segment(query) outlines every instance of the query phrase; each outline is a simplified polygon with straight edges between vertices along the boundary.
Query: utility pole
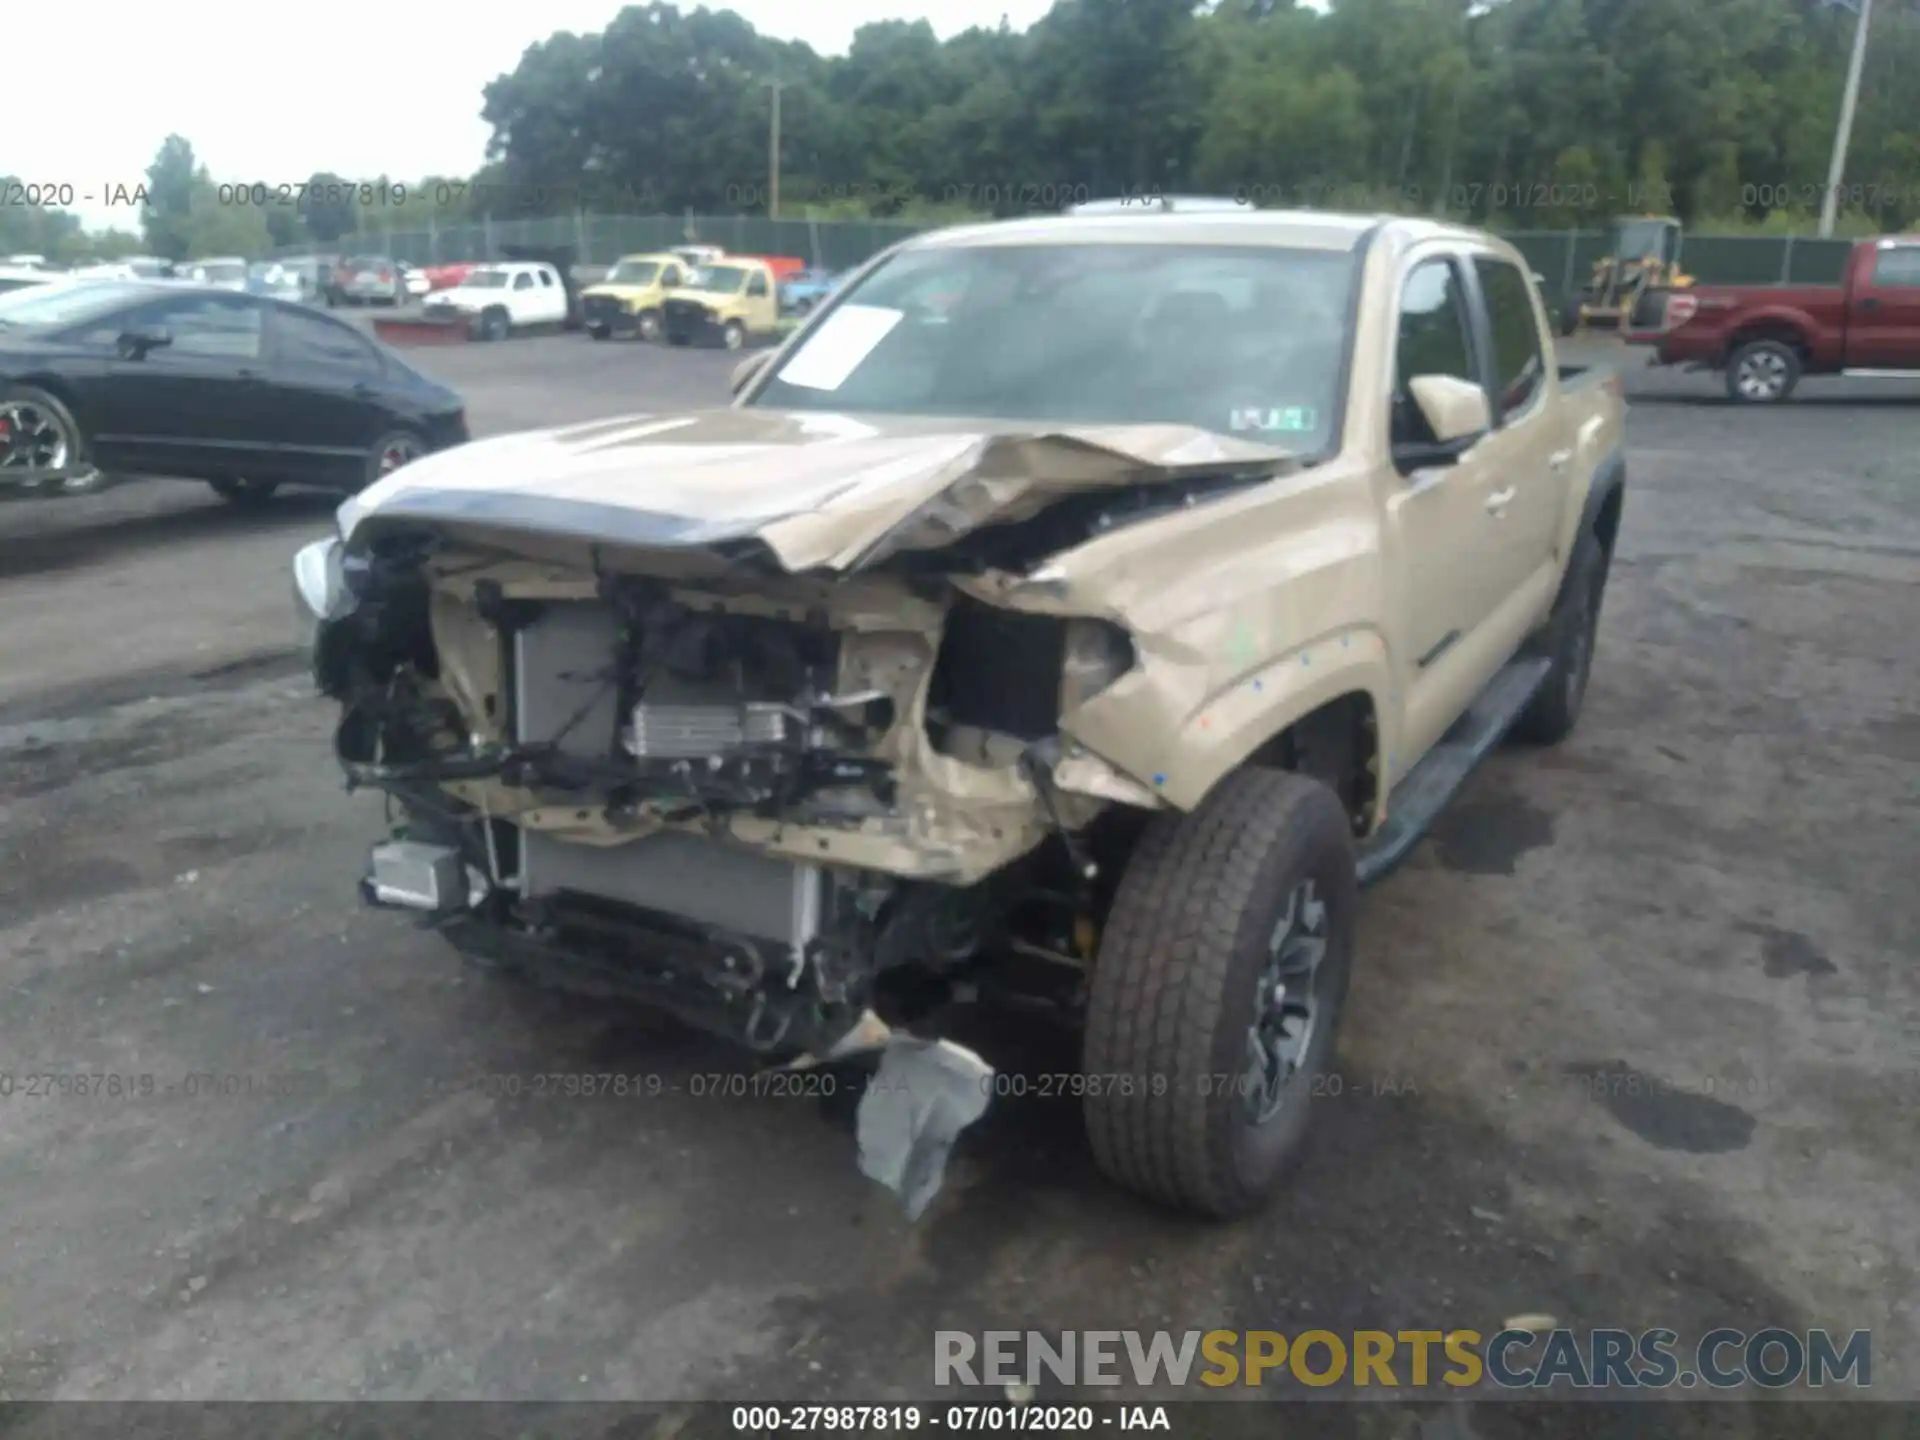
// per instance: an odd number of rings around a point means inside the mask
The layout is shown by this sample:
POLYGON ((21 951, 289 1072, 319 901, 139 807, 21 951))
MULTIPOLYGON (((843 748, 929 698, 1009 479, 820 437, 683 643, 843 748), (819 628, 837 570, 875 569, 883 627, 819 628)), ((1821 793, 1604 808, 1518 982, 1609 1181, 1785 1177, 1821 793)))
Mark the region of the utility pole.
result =
POLYGON ((762 81, 771 91, 771 109, 769 143, 769 193, 768 204, 769 218, 777 218, 779 204, 781 91, 784 82, 777 80, 762 81))
POLYGON ((1819 227, 1821 238, 1831 238, 1836 220, 1839 194, 1857 104, 1859 88, 1864 61, 1873 0, 1859 0, 1858 16, 1842 100, 1841 112, 1836 133, 1819 227))

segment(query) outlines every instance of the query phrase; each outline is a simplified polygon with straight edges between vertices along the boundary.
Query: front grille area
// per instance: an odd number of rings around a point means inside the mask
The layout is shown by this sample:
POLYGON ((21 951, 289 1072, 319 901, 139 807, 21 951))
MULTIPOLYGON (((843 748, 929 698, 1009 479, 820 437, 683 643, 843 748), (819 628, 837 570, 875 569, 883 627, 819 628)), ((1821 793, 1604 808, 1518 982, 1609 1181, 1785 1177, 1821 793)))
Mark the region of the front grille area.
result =
POLYGON ((710 320, 712 312, 698 302, 679 299, 668 299, 663 307, 666 320, 677 327, 696 327, 710 320))
POLYGON ((623 315, 623 308, 619 300, 612 296, 595 295, 583 297, 582 303, 583 314, 590 323, 612 323, 623 315))

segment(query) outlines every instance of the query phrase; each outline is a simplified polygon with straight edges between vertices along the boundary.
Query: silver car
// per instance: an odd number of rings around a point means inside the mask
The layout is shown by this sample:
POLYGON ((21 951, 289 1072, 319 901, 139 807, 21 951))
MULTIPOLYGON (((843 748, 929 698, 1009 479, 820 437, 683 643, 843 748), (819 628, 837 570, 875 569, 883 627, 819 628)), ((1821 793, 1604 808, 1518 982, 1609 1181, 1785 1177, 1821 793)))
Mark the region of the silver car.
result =
POLYGON ((249 269, 248 262, 239 258, 220 257, 181 263, 174 268, 176 278, 218 288, 243 292, 248 289, 249 269))
POLYGON ((398 263, 389 257, 375 256, 354 256, 343 262, 344 283, 341 288, 343 297, 349 304, 399 305, 405 303, 407 295, 402 269, 398 263))

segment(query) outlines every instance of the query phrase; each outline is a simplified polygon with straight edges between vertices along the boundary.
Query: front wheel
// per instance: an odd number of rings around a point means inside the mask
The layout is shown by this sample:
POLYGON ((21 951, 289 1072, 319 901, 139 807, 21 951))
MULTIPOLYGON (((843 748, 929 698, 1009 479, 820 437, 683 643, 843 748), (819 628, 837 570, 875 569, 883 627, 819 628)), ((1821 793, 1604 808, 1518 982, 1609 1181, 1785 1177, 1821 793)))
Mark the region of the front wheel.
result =
POLYGON ((636 318, 636 331, 639 339, 645 342, 653 342, 658 340, 662 329, 662 318, 658 310, 649 309, 640 311, 636 318))
POLYGON ((590 337, 595 341, 605 341, 610 338, 611 330, 606 324, 590 324, 585 327, 590 337))
POLYGON ((500 341, 507 338, 511 328, 507 315, 500 310, 491 310, 482 315, 479 326, 479 338, 484 341, 500 341))
POLYGON ((88 459, 87 443, 74 416, 57 397, 34 386, 0 387, 0 487, 15 483, 42 484, 53 482, 62 489, 79 491, 95 484, 98 473, 88 459))
POLYGON ((722 332, 722 340, 725 350, 736 351, 744 347, 746 339, 746 331, 744 325, 738 320, 726 322, 722 332))
POLYGON ((279 482, 242 478, 210 479, 209 484, 219 497, 236 508, 249 509, 264 505, 277 491, 279 482))
POLYGON ((1760 404, 1781 403, 1791 395, 1801 375, 1802 366, 1799 354, 1793 347, 1779 340, 1763 339, 1748 342, 1738 347, 1729 358, 1727 369, 1727 386, 1729 397, 1736 403, 1760 404))
POLYGON ((1348 816, 1332 790, 1299 774, 1252 768, 1227 778, 1192 814, 1155 818, 1130 857, 1104 930, 1092 976, 1083 1061, 1090 1084, 1083 1112, 1098 1168, 1124 1187, 1170 1207, 1222 1218, 1246 1214, 1272 1193, 1303 1152, 1313 1105, 1323 1096, 1351 970, 1358 896, 1355 854, 1348 816))

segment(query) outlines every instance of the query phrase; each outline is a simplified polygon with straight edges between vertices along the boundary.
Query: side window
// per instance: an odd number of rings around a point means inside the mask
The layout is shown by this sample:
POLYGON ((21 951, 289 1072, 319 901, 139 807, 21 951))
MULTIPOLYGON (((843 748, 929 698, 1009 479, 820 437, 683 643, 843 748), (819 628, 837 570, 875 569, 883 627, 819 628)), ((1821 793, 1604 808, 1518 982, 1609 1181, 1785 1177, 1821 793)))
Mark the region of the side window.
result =
POLYGON ((1537 319, 1527 280, 1518 268, 1506 262, 1482 256, 1474 261, 1486 304, 1494 354, 1496 415, 1507 419, 1528 409, 1545 387, 1545 365, 1537 319))
POLYGON ((372 375, 380 373, 382 368, 377 351, 350 328, 302 311, 289 308, 276 311, 274 316, 275 344, 279 357, 291 363, 349 371, 355 374, 372 375))
POLYGON ((663 288, 672 288, 680 286, 682 282, 681 272, 677 267, 669 266, 664 270, 662 282, 663 288))
POLYGON ((542 288, 552 288, 555 283, 553 273, 545 268, 537 272, 539 283, 542 288))
POLYGON ((115 325, 115 334, 132 326, 165 329, 171 336, 171 344, 151 352, 148 360, 163 361, 170 357, 248 361, 260 359, 263 346, 263 316, 258 306, 236 297, 194 295, 158 301, 132 312, 115 325))
POLYGON ((746 292, 749 296, 764 297, 769 293, 769 289, 766 274, 756 272, 750 279, 746 292))
POLYGON ((1920 287, 1920 245, 1902 245, 1880 249, 1876 255, 1871 284, 1878 287, 1920 287))
POLYGON ((1421 375, 1448 375, 1479 384, 1461 274, 1452 259, 1434 259, 1420 263, 1408 274, 1402 292, 1397 330, 1391 442, 1398 444, 1432 443, 1435 437, 1410 393, 1409 381, 1421 375))
POLYGON ((525 272, 521 272, 514 277, 512 288, 517 291, 531 289, 534 285, 534 281, 531 275, 525 272))

